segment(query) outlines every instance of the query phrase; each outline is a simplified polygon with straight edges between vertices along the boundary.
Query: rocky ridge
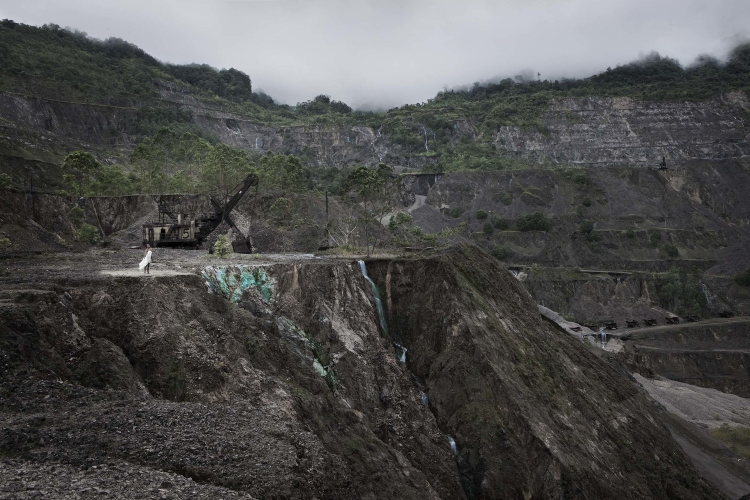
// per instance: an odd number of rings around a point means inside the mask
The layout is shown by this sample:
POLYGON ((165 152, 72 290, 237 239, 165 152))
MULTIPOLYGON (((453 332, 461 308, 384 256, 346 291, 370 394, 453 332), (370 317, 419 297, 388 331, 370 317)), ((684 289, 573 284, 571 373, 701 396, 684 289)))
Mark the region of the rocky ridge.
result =
MULTIPOLYGON (((40 464, 25 482, 40 482, 48 474, 125 468, 129 478, 145 469, 190 478, 204 488, 223 488, 264 498, 339 498, 362 497, 433 498, 549 496, 620 498, 622 490, 643 498, 718 498, 718 494, 699 479, 659 421, 659 412, 634 385, 572 337, 550 329, 521 285, 492 259, 476 250, 460 247, 447 254, 413 260, 369 261, 366 268, 381 288, 390 334, 380 328, 371 290, 357 263, 347 260, 236 261, 219 274, 224 285, 240 291, 237 301, 208 293, 202 264, 179 256, 155 262, 155 278, 117 275, 117 262, 136 261, 137 251, 111 254, 104 260, 89 255, 87 267, 56 268, 54 261, 13 260, 13 271, 3 276, 2 323, 1 445, 4 471, 30 470, 26 464, 40 464), (30 264, 35 268, 20 281, 18 272, 30 264), (452 454, 448 435, 455 439, 457 456, 452 454), (407 348, 397 352, 394 341, 407 348)), ((165 495, 181 497, 189 482, 175 477, 165 495)), ((97 487, 107 489, 108 471, 97 487)))

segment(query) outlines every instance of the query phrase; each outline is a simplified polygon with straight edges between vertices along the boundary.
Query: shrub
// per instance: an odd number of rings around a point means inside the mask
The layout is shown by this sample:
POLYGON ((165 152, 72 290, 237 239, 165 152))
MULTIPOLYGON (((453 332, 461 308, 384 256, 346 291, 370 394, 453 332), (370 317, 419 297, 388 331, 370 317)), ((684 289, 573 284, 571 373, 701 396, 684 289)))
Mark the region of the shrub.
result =
POLYGON ((220 235, 214 244, 213 250, 215 255, 217 255, 222 258, 233 252, 232 247, 226 235, 220 235))
POLYGON ((10 239, 6 237, 0 237, 0 251, 2 251, 10 249, 12 245, 12 243, 10 239))
POLYGON ((516 224, 517 229, 524 232, 533 230, 540 231, 548 231, 551 227, 551 221, 547 218, 546 218, 542 212, 536 212, 525 216, 517 217, 516 224))
POLYGON ((463 210, 459 207, 453 207, 445 210, 445 213, 450 216, 454 218, 458 218, 459 217, 463 214, 463 210))
POLYGON ((574 170, 567 170, 563 172, 563 177, 577 184, 582 185, 586 185, 590 183, 590 178, 588 174, 585 170, 576 169, 574 170))
POLYGON ((84 216, 84 212, 82 208, 78 206, 74 206, 68 213, 68 216, 73 224, 76 228, 80 227, 84 216))
POLYGON ((579 228, 581 232, 588 235, 589 234, 593 231, 594 227, 594 223, 592 221, 588 220, 583 220, 580 225, 579 228))
POLYGON ((76 236, 78 241, 90 244, 94 244, 98 243, 101 239, 97 228, 87 223, 83 223, 80 228, 77 232, 76 236))
POLYGON ((488 218, 488 213, 484 210, 480 209, 476 211, 476 218, 479 220, 484 220, 488 218))
POLYGON ((734 279, 737 284, 744 287, 750 287, 750 269, 747 269, 747 270, 736 275, 734 279))
POLYGON ((10 176, 6 173, 1 173, 0 176, 0 189, 6 189, 10 188, 12 184, 12 180, 10 176))
POLYGON ((585 207, 590 207, 592 203, 590 199, 591 198, 585 197, 582 201, 582 205, 585 207))
POLYGON ((491 221, 486 221, 483 227, 483 231, 486 236, 490 236, 492 235, 494 231, 494 227, 491 221))
POLYGON ((502 200, 502 204, 506 206, 510 205, 512 203, 512 199, 513 199, 510 193, 506 193, 503 197, 502 200))
POLYGON ((404 211, 400 211, 394 216, 390 218, 389 225, 389 229, 392 231, 396 231, 400 226, 405 225, 410 226, 413 222, 413 217, 409 213, 404 211))
POLYGON ((572 175, 571 180, 577 184, 582 185, 586 185, 590 183, 590 179, 587 173, 585 172, 577 172, 572 175))
POLYGON ((269 209, 269 212, 271 219, 280 224, 288 222, 293 211, 293 205, 292 201, 284 197, 279 197, 274 202, 269 209))
POLYGON ((634 229, 631 228, 626 231, 625 236, 630 239, 634 239, 635 237, 635 233, 634 229))
POLYGON ((511 253, 506 247, 502 246, 493 246, 490 250, 490 255, 499 260, 503 260, 509 257, 511 253))
POLYGON ((677 247, 671 244, 666 244, 664 247, 665 252, 669 257, 674 258, 678 257, 679 253, 677 247))
POLYGON ((651 247, 656 248, 659 244, 661 240, 661 234, 659 230, 651 229, 653 230, 649 230, 649 239, 651 247))
POLYGON ((504 218, 500 217, 492 217, 492 224, 496 230, 497 229, 498 229, 502 231, 508 230, 510 226, 510 221, 504 218))

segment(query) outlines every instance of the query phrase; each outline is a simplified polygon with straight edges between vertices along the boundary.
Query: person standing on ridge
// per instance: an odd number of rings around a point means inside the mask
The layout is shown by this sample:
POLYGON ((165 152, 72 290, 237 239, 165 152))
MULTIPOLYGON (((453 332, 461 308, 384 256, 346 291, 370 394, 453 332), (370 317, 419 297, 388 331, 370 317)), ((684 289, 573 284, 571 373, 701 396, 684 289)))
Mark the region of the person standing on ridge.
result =
POLYGON ((151 244, 147 244, 145 250, 144 257, 139 265, 139 270, 143 271, 146 274, 150 274, 150 265, 152 257, 152 251, 150 245, 151 244))

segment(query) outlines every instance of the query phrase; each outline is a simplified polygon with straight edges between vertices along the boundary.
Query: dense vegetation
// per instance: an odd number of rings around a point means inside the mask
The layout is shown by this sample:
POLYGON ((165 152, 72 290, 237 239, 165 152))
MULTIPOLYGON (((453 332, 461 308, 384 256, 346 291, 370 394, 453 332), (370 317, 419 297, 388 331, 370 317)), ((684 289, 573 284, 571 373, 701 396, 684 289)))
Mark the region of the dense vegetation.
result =
POLYGON ((707 305, 706 299, 700 284, 700 277, 696 275, 690 274, 684 269, 673 270, 666 274, 658 277, 656 283, 656 288, 660 306, 681 316, 694 315, 700 315, 705 309, 707 305))
MULTIPOLYGON (((4 20, 0 24, 0 90, 67 101, 98 103, 119 106, 140 106, 146 103, 150 109, 138 119, 157 121, 159 126, 172 125, 174 121, 185 122, 185 116, 175 116, 170 98, 162 98, 160 91, 166 89, 170 92, 189 91, 206 105, 243 113, 259 121, 276 124, 338 123, 343 116, 350 116, 359 121, 365 121, 372 113, 355 113, 345 104, 323 95, 296 107, 276 104, 270 96, 252 91, 252 82, 248 75, 234 68, 218 70, 204 64, 178 65, 162 63, 132 44, 118 38, 110 38, 103 41, 90 38, 84 33, 61 28, 56 25, 46 25, 40 28, 4 20)), ((147 130, 136 130, 141 135, 156 132, 153 127, 147 130)))
POLYGON ((690 67, 683 69, 676 60, 654 53, 639 61, 612 69, 588 78, 557 81, 526 81, 507 79, 484 85, 476 83, 469 89, 442 92, 425 104, 408 105, 388 111, 383 119, 383 131, 390 134, 393 141, 415 154, 440 158, 440 170, 473 169, 503 169, 524 167, 523 162, 498 156, 491 140, 500 127, 512 125, 547 133, 540 119, 552 100, 568 97, 609 96, 625 96, 648 100, 696 100, 710 98, 718 94, 735 90, 750 90, 750 43, 736 47, 731 53, 726 64, 709 57, 701 57, 690 67))
POLYGON ((270 153, 259 155, 204 139, 190 132, 180 133, 170 128, 162 127, 155 135, 146 137, 137 145, 124 166, 99 164, 89 152, 75 151, 67 156, 61 167, 67 193, 78 195, 124 195, 131 194, 200 192, 223 193, 237 185, 251 172, 260 177, 260 190, 267 191, 281 190, 295 192, 315 191, 342 194, 351 169, 325 168, 309 169, 296 156, 270 153))
MULTIPOLYGON (((216 149, 213 138, 201 136, 190 111, 180 106, 181 94, 187 92, 205 106, 241 113, 251 120, 270 125, 368 125, 396 145, 390 152, 397 157, 425 157, 427 171, 528 169, 529 162, 499 155, 493 140, 501 126, 518 126, 548 134, 540 118, 553 100, 569 97, 602 96, 622 96, 658 100, 703 100, 727 91, 750 89, 750 43, 734 48, 725 64, 706 56, 698 59, 694 65, 683 69, 676 60, 654 54, 640 60, 587 78, 556 81, 525 81, 519 77, 442 92, 426 103, 402 106, 383 113, 360 112, 323 94, 294 106, 276 104, 271 97, 253 91, 250 76, 233 68, 218 70, 206 65, 175 65, 160 62, 134 45, 120 39, 95 40, 83 33, 50 25, 33 27, 5 20, 0 23, 0 90, 61 100, 98 103, 135 108, 135 117, 126 132, 138 138, 140 152, 130 159, 135 170, 127 172, 140 180, 131 182, 129 189, 144 191, 160 188, 170 190, 205 189, 208 160, 202 157, 190 167, 193 152, 175 153, 170 150, 184 148, 183 134, 201 151, 207 151, 198 138, 216 149), (155 147, 169 150, 161 178, 146 171, 162 152, 149 156, 141 153, 155 147), (164 137, 156 138, 165 127, 174 132, 171 145, 167 148, 164 137)), ((317 185, 339 189, 343 177, 326 170, 317 185)), ((311 172, 304 182, 317 182, 311 172)), ((246 154, 242 161, 257 161, 246 154)))

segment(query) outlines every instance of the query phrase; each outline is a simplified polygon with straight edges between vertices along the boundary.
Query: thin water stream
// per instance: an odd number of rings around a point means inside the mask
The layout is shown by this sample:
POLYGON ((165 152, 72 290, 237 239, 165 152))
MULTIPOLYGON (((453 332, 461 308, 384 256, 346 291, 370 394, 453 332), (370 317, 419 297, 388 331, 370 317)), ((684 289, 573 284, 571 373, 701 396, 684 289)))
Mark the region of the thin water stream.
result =
MULTIPOLYGON (((401 363, 406 363, 407 349, 406 347, 394 341, 390 336, 381 297, 377 286, 367 273, 365 262, 359 259, 358 264, 363 276, 369 283, 373 294, 381 329, 387 339, 391 341, 396 351, 396 357, 401 363)), ((420 387, 420 394, 421 402, 429 407, 429 399, 427 394, 424 389, 424 386, 417 376, 412 373, 412 376, 420 387)), ((450 447, 458 464, 460 457, 455 440, 452 436, 447 436, 450 447)))
POLYGON ((386 337, 390 339, 387 322, 385 316, 381 298, 377 286, 367 273, 365 262, 359 259, 358 263, 364 278, 369 282, 373 293, 381 329, 386 337))

